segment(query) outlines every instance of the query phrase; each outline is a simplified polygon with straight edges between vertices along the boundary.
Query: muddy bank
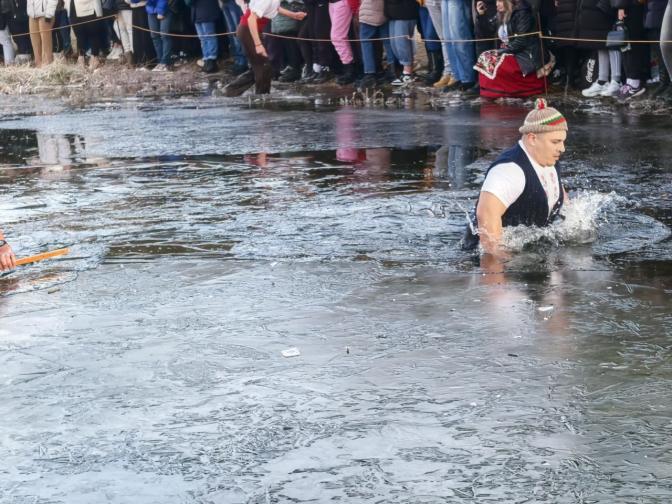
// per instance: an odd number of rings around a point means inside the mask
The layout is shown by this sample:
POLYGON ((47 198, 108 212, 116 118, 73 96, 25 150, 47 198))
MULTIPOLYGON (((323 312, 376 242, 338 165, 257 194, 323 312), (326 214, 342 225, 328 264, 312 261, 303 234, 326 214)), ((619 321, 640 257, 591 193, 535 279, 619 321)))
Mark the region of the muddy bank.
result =
MULTIPOLYGON (((104 99, 121 98, 143 98, 197 96, 225 97, 224 87, 236 77, 227 71, 227 64, 219 65, 223 69, 213 74, 204 74, 195 62, 183 62, 170 72, 154 72, 145 68, 131 68, 115 63, 108 63, 93 71, 66 62, 57 62, 45 69, 35 69, 28 66, 0 67, 0 96, 15 96, 36 95, 59 99, 70 105, 84 105, 104 99)), ((271 95, 258 96, 249 91, 243 95, 244 101, 281 101, 288 99, 315 101, 321 104, 402 108, 442 108, 462 105, 499 104, 529 106, 531 99, 503 99, 494 101, 476 97, 468 97, 459 92, 444 93, 424 84, 420 77, 413 86, 396 88, 388 84, 371 89, 362 89, 355 85, 340 86, 333 81, 319 85, 286 84, 274 80, 271 95)), ((550 86, 547 98, 554 104, 571 110, 612 114, 617 113, 668 115, 672 110, 672 101, 643 98, 623 103, 610 98, 586 99, 577 91, 550 86)))

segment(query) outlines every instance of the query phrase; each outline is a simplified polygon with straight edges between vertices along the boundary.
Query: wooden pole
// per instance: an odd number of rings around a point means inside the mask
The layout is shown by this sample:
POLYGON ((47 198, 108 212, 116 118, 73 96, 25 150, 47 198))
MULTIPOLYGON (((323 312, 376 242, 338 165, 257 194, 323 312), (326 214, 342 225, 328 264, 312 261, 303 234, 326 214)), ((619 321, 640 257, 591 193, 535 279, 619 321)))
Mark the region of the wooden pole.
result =
POLYGON ((43 260, 52 258, 64 255, 66 255, 70 252, 70 248, 63 248, 43 253, 28 257, 22 258, 16 260, 16 265, 18 266, 38 262, 43 260))

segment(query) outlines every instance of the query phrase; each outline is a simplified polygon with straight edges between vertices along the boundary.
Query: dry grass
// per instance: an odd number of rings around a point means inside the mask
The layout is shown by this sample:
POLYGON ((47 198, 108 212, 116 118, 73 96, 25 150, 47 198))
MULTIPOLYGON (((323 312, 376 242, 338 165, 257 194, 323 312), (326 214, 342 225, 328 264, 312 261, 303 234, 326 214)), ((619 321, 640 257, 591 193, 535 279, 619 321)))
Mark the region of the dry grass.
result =
POLYGON ((52 89, 62 88, 66 86, 83 86, 90 80, 92 75, 89 70, 67 63, 56 61, 50 65, 40 68, 34 68, 28 65, 19 65, 0 67, 0 94, 31 94, 52 89))

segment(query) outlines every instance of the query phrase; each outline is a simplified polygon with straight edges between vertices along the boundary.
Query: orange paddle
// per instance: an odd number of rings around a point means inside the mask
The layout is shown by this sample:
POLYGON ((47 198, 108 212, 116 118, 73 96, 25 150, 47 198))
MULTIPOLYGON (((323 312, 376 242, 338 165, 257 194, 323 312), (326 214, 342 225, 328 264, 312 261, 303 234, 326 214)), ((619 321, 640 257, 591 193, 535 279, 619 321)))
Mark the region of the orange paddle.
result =
POLYGON ((28 257, 22 258, 16 260, 16 265, 18 266, 37 262, 59 256, 66 255, 70 252, 70 248, 63 248, 43 253, 28 257))

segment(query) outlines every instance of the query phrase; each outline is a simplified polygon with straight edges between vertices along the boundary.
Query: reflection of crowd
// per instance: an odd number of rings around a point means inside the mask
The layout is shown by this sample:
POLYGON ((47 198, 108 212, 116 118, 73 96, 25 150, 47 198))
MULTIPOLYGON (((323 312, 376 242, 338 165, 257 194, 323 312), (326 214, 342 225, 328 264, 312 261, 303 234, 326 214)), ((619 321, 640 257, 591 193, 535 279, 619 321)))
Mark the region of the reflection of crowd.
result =
POLYGON ((550 82, 580 85, 587 97, 610 96, 633 99, 655 86, 657 95, 669 87, 668 67, 672 62, 672 44, 657 44, 661 40, 672 39, 672 8, 667 0, 249 0, 119 0, 0 0, 0 40, 5 64, 32 59, 36 66, 49 65, 57 54, 74 56, 82 66, 99 67, 103 57, 140 66, 151 65, 157 72, 171 69, 177 54, 198 56, 204 72, 218 72, 218 61, 227 54, 233 58, 229 70, 240 78, 230 93, 239 93, 256 83, 257 93, 269 92, 271 79, 316 85, 333 79, 341 86, 356 83, 365 88, 385 84, 404 86, 422 83, 452 92, 489 97, 525 97, 544 93, 550 82), (429 68, 421 80, 415 71, 418 63, 415 34, 421 34, 429 68), (621 40, 647 40, 652 43, 629 44, 621 40), (75 22, 73 39, 69 24, 75 22))

